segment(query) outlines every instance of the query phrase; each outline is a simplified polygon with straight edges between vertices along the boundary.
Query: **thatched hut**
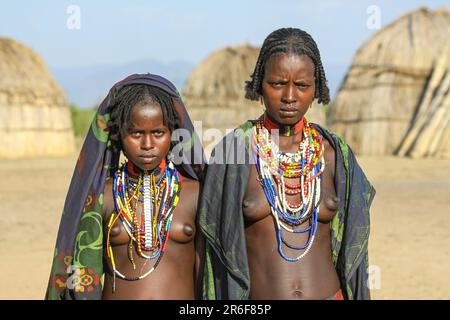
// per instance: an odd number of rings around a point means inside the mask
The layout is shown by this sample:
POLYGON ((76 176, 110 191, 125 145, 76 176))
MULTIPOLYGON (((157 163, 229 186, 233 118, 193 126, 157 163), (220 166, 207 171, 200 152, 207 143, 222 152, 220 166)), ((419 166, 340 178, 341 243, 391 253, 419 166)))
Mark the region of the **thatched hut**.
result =
POLYGON ((420 8, 401 17, 378 32, 358 50, 333 104, 329 117, 329 123, 334 130, 341 134, 357 153, 368 155, 387 155, 394 154, 418 157, 429 156, 450 157, 450 103, 449 98, 450 62, 446 46, 450 37, 450 15, 444 8, 433 11, 424 8, 420 8))
POLYGON ((47 67, 42 59, 28 47, 12 39, 0 38, 0 145, 0 158, 9 159, 26 157, 59 156, 71 154, 74 150, 74 139, 68 105, 65 97, 61 89, 52 78, 47 67))
MULTIPOLYGON (((191 72, 182 91, 183 98, 193 121, 202 121, 203 131, 212 128, 219 129, 223 136, 227 129, 232 129, 249 119, 255 119, 264 112, 264 107, 260 102, 256 102, 245 99, 245 81, 250 79, 258 57, 259 49, 246 44, 221 49, 212 53, 191 72)), ((323 108, 319 106, 311 108, 308 112, 308 119, 323 124, 325 119, 323 108)), ((218 138, 214 136, 209 138, 218 138)))
POLYGON ((253 119, 262 113, 263 108, 259 102, 253 102, 245 99, 244 83, 249 77, 252 72, 260 50, 249 45, 243 45, 241 46, 227 47, 216 51, 211 54, 194 69, 189 76, 184 86, 182 94, 191 117, 195 121, 202 121, 203 130, 213 128, 217 128, 225 133, 225 129, 232 129, 247 119, 253 119))

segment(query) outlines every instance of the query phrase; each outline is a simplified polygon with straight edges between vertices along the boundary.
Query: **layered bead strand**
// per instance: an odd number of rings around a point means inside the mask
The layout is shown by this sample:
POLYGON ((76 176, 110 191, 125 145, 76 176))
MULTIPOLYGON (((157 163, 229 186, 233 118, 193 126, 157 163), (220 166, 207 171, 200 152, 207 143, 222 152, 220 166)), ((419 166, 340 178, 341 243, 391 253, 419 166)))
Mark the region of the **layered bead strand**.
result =
POLYGON ((145 238, 144 249, 146 250, 150 250, 153 238, 152 235, 152 212, 153 207, 151 203, 150 184, 150 175, 144 174, 143 184, 144 198, 143 209, 144 207, 144 240, 145 238))
POLYGON ((174 211, 179 199, 181 188, 181 177, 171 161, 165 167, 162 176, 157 183, 153 174, 140 173, 137 182, 127 174, 127 161, 115 173, 113 184, 113 193, 116 211, 112 213, 108 226, 107 243, 107 252, 110 259, 114 274, 113 292, 115 288, 115 275, 125 280, 133 281, 143 279, 153 272, 159 263, 165 251, 166 245, 169 238, 169 233, 174 211), (145 273, 137 277, 127 277, 116 269, 113 251, 109 241, 111 228, 119 218, 130 238, 129 257, 134 269, 136 268, 133 256, 133 245, 140 257, 146 259, 156 259, 154 265, 145 273), (140 220, 137 211, 139 204, 143 205, 143 212, 140 220))
POLYGON ((264 121, 259 121, 253 129, 253 143, 256 159, 256 167, 264 192, 269 204, 276 223, 279 253, 287 261, 299 261, 308 253, 312 246, 317 229, 317 224, 321 194, 321 175, 325 168, 323 140, 321 136, 307 120, 303 117, 303 138, 296 153, 287 153, 280 151, 278 146, 272 141, 269 130, 264 125, 264 121), (303 246, 295 246, 286 242, 283 236, 282 230, 286 232, 296 234, 308 232, 308 239, 303 246), (283 249, 283 245, 295 250, 305 250, 299 256, 291 258, 286 255, 283 249), (297 196, 301 199, 297 205, 288 201, 287 196, 297 196), (287 183, 285 179, 292 179, 297 177, 301 182, 294 185, 287 183), (302 229, 295 228, 309 220, 310 224, 302 229))

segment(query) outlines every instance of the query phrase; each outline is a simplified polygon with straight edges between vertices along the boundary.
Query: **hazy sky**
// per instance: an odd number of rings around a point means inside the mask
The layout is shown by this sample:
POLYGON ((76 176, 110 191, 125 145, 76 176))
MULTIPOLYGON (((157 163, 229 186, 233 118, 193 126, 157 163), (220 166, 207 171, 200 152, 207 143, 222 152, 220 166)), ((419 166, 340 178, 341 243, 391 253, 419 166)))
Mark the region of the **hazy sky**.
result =
POLYGON ((31 47, 43 57, 48 65, 55 67, 73 67, 107 63, 128 63, 136 60, 153 58, 165 62, 176 60, 183 60, 196 64, 204 58, 212 51, 224 46, 248 42, 259 46, 268 34, 279 27, 288 26, 299 27, 309 32, 317 42, 325 64, 349 64, 358 47, 378 30, 367 26, 367 22, 373 12, 370 8, 373 4, 379 9, 381 28, 402 14, 421 6, 426 6, 433 9, 443 6, 450 10, 450 1, 446 0, 421 1, 417 0, 378 0, 368 1, 364 0, 266 1, 257 0, 223 1, 91 1, 56 1, 52 0, 30 1, 18 0, 13 2, 8 1, 0 5, 0 36, 12 37, 31 47), (66 11, 70 5, 76 5, 80 10, 80 29, 69 29, 66 22, 73 14, 66 11))

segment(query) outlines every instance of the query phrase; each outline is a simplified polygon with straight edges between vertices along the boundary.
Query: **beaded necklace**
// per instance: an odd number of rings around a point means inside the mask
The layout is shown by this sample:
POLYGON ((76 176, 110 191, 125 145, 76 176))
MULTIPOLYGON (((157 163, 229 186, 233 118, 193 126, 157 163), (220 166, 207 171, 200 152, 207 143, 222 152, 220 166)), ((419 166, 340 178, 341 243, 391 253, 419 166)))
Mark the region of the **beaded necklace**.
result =
POLYGON ((268 126, 266 118, 257 122, 253 129, 253 144, 256 160, 256 167, 262 187, 269 204, 276 223, 279 253, 285 260, 293 262, 301 260, 311 249, 317 229, 321 188, 321 175, 325 168, 324 153, 324 147, 322 138, 317 131, 306 118, 301 119, 303 137, 298 150, 294 153, 287 153, 280 151, 278 146, 272 141, 268 127, 273 128, 272 124, 268 126), (309 232, 308 239, 304 245, 299 247, 287 243, 283 237, 282 230, 295 234, 309 232), (287 257, 283 250, 283 244, 294 250, 306 250, 301 254, 294 258, 287 257), (300 195, 300 204, 292 204, 287 200, 286 195, 300 195), (284 180, 293 178, 299 178, 301 183, 293 185, 284 180), (302 224, 308 220, 310 221, 309 225, 302 229, 293 228, 302 224))
POLYGON ((273 129, 279 130, 279 134, 283 136, 292 136, 297 134, 301 131, 303 130, 303 125, 304 125, 303 121, 300 121, 293 125, 286 125, 280 126, 270 119, 267 113, 265 113, 264 116, 264 126, 270 131, 275 130, 273 129))
POLYGON ((146 277, 156 269, 164 254, 169 235, 174 210, 179 200, 181 188, 181 177, 171 161, 166 165, 164 160, 161 165, 151 173, 145 172, 133 177, 132 163, 124 162, 115 173, 113 184, 113 193, 115 205, 115 210, 111 215, 108 225, 107 240, 107 254, 110 259, 113 270, 113 293, 115 289, 115 279, 116 275, 125 280, 132 281, 140 280, 146 277), (128 277, 117 270, 113 252, 110 242, 110 233, 113 226, 119 218, 130 238, 128 254, 134 270, 136 266, 133 257, 133 246, 140 257, 149 260, 156 259, 154 265, 145 273, 137 277, 128 277), (144 208, 139 220, 137 210, 140 204, 144 208), (157 182, 155 176, 162 172, 161 178, 157 182))

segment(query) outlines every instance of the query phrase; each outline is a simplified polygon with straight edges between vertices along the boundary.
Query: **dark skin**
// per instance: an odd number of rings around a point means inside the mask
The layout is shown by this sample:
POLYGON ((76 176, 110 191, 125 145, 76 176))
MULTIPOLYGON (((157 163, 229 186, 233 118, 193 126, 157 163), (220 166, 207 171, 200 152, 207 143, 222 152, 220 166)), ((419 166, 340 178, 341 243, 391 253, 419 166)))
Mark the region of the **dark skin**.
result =
MULTIPOLYGON (((199 185, 197 181, 182 177, 182 187, 179 201, 174 211, 169 238, 166 249, 161 261, 155 270, 144 279, 135 281, 126 281, 116 276, 116 291, 112 293, 113 272, 106 250, 106 235, 104 246, 105 279, 102 299, 195 299, 195 269, 196 259, 195 246, 196 228, 195 223, 199 190, 199 185)), ((131 117, 132 122, 127 131, 122 137, 123 150, 129 161, 133 162, 135 170, 152 172, 166 156, 170 148, 171 131, 163 122, 163 115, 160 106, 152 101, 133 106, 131 117)), ((128 256, 130 238, 119 219, 112 228, 110 238, 115 260, 116 268, 123 274, 130 277, 140 276, 148 271, 157 259, 147 260, 138 256, 135 244, 133 246, 133 258, 136 264, 135 271, 128 256)), ((105 184, 103 213, 104 219, 104 234, 107 235, 107 229, 111 214, 114 210, 114 202, 112 190, 112 179, 108 179, 105 184)), ((138 218, 143 212, 142 202, 137 209, 138 218)), ((155 176, 158 180, 162 175, 162 171, 155 176)))
MULTIPOLYGON (((257 180, 258 176, 255 165, 252 165, 248 184, 243 203, 244 217, 246 225, 245 231, 251 281, 250 299, 325 299, 333 296, 340 288, 339 280, 332 262, 331 245, 330 222, 337 212, 338 202, 334 185, 335 165, 335 151, 325 139, 324 152, 325 168, 322 178, 322 199, 319 207, 318 228, 314 242, 308 254, 298 262, 291 262, 284 260, 278 251, 275 221, 261 185, 257 180)), ((297 123, 306 113, 314 98, 315 88, 314 63, 307 55, 283 54, 271 56, 266 63, 262 89, 262 93, 266 111, 272 120, 281 125, 292 125, 297 123)), ((296 152, 302 139, 302 132, 289 137, 279 136, 279 150, 286 152, 296 152)), ((288 242, 298 246, 304 245, 308 238, 308 233, 300 234, 290 234, 283 231, 283 235, 288 242)), ((288 257, 298 257, 304 250, 293 250, 283 245, 283 250, 288 257)), ((286 197, 290 202, 299 204, 299 195, 286 197)), ((310 224, 309 220, 294 229, 303 229, 310 224)), ((298 179, 286 179, 290 184, 299 183, 298 179)))

